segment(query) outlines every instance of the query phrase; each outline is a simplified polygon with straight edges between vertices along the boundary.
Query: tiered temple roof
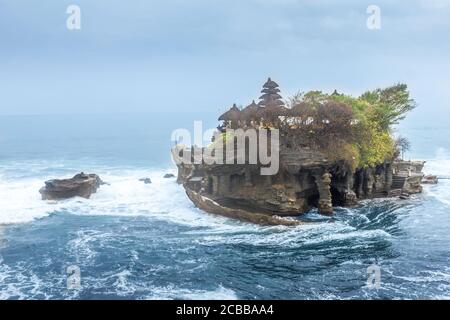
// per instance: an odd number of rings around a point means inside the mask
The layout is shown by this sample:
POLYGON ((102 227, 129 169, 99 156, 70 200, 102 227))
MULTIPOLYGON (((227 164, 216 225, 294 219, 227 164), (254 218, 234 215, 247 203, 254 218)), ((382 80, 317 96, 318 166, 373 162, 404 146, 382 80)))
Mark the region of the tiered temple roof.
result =
POLYGON ((246 121, 246 122, 263 119, 268 122, 277 122, 279 116, 285 116, 289 115, 289 110, 285 107, 280 94, 279 95, 280 90, 277 83, 268 78, 262 89, 261 93, 263 93, 260 98, 260 101, 257 105, 254 101, 242 110, 239 110, 235 104, 226 112, 219 117, 219 121, 226 121, 236 123, 239 121, 246 121))
POLYGON ((268 78, 267 82, 263 85, 263 90, 260 92, 264 94, 262 96, 261 94, 259 105, 266 107, 269 105, 274 105, 283 106, 284 104, 281 96, 279 93, 280 91, 277 83, 271 80, 271 78, 268 78))
POLYGON ((230 121, 237 122, 241 117, 241 112, 237 106, 235 105, 237 104, 233 104, 233 106, 227 111, 218 118, 219 121, 230 121))

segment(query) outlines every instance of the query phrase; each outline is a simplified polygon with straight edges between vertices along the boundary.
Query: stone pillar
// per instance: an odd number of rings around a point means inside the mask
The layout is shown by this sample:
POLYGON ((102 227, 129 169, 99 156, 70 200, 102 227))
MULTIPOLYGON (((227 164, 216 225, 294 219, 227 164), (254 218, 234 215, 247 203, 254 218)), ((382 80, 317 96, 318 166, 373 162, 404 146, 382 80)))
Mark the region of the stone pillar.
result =
POLYGON ((354 191, 352 190, 347 190, 345 194, 344 195, 345 205, 352 206, 357 204, 357 197, 354 191))
POLYGON ((222 175, 218 177, 218 184, 219 194, 222 195, 226 195, 230 190, 230 175, 222 175))
POLYGON ((212 194, 214 195, 218 195, 219 191, 219 177, 215 175, 213 175, 212 178, 212 194))
POLYGON ((333 213, 332 203, 332 199, 330 190, 331 176, 332 175, 327 172, 322 175, 318 174, 314 176, 315 178, 315 182, 319 192, 319 198, 318 207, 319 213, 329 215, 333 213))
POLYGON ((211 179, 207 176, 203 178, 202 183, 202 189, 201 191, 209 193, 211 190, 212 192, 212 183, 211 179))
POLYGON ((357 203, 357 197, 354 191, 353 192, 354 184, 354 176, 352 172, 350 171, 349 170, 346 176, 346 183, 347 187, 344 194, 344 199, 345 205, 350 205, 348 206, 356 205, 357 203))
POLYGON ((350 170, 349 170, 346 175, 346 180, 347 190, 353 190, 354 186, 354 176, 352 171, 350 170))
POLYGON ((358 180, 357 178, 357 180, 358 182, 356 187, 355 188, 356 193, 358 198, 362 198, 364 197, 363 188, 364 177, 364 173, 363 169, 358 169, 356 172, 358 180))
POLYGON ((251 173, 250 171, 247 167, 245 170, 245 186, 250 187, 254 184, 252 184, 251 173))
POLYGON ((393 180, 393 169, 391 163, 386 163, 385 170, 385 189, 388 193, 390 191, 392 186, 393 180))
POLYGON ((373 187, 375 179, 374 178, 374 173, 372 169, 371 168, 367 168, 366 171, 366 178, 367 183, 366 186, 366 195, 367 197, 371 197, 373 193, 373 187))

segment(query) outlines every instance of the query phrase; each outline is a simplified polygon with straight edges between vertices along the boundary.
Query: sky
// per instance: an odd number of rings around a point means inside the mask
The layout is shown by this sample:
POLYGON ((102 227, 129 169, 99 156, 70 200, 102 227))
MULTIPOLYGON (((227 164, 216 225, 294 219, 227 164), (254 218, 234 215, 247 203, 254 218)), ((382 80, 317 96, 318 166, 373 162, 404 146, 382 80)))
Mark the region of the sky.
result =
POLYGON ((406 83, 419 106, 408 118, 407 124, 446 125, 450 119, 450 0, 344 0, 338 1, 316 0, 88 0, 41 0, 0 0, 0 115, 90 114, 117 113, 163 113, 202 112, 216 115, 234 103, 245 106, 258 97, 262 85, 269 76, 279 83, 284 97, 308 90, 338 91, 358 95, 367 90, 402 82, 406 83), (81 30, 69 30, 65 24, 69 16, 65 11, 69 5, 78 5, 81 10, 81 30), (377 5, 381 11, 381 30, 368 30, 366 22, 370 15, 367 11, 368 5, 377 5))

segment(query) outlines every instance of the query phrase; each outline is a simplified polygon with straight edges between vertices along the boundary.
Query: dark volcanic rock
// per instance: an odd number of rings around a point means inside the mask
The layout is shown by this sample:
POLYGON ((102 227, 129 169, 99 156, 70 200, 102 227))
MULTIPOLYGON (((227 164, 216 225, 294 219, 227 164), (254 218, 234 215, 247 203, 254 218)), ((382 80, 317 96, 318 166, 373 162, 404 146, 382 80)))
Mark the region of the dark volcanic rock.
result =
POLYGON ((280 225, 293 226, 303 224, 307 223, 296 220, 291 220, 281 217, 274 215, 270 215, 265 213, 249 212, 245 210, 237 208, 231 208, 223 206, 218 203, 191 190, 186 189, 187 196, 194 202, 197 207, 207 212, 241 220, 254 223, 265 225, 280 225))
POLYGON ((104 184, 98 175, 94 174, 85 174, 82 172, 69 179, 55 179, 46 181, 44 186, 39 191, 41 194, 43 200, 52 200, 65 199, 73 197, 78 196, 85 198, 90 198, 91 194, 96 192, 100 185, 104 184))
MULTIPOLYGON (((268 213, 279 217, 296 216, 307 212, 312 208, 317 208, 319 213, 329 215, 333 213, 333 207, 346 207, 356 205, 360 200, 387 197, 400 197, 408 200, 409 195, 422 192, 421 182, 423 175, 421 171, 424 161, 388 161, 374 167, 360 168, 353 169, 344 162, 331 162, 318 151, 305 148, 289 149, 284 147, 279 151, 280 169, 274 176, 264 176, 260 174, 260 164, 207 164, 178 163, 178 182, 182 184, 192 202, 198 207, 205 211, 252 222, 263 223, 279 223, 279 220, 268 222, 259 215, 268 213)), ((181 149, 187 159, 199 151, 194 148, 188 149, 181 149)), ((175 149, 171 151, 175 159, 180 153, 180 149, 175 149)))
POLYGON ((142 178, 138 180, 144 182, 144 184, 151 184, 152 182, 150 178, 142 178))
POLYGON ((175 178, 175 175, 173 174, 167 173, 169 174, 166 174, 162 177, 167 178, 175 178))
POLYGON ((410 194, 405 192, 404 193, 403 191, 399 197, 400 199, 405 200, 410 199, 410 194))

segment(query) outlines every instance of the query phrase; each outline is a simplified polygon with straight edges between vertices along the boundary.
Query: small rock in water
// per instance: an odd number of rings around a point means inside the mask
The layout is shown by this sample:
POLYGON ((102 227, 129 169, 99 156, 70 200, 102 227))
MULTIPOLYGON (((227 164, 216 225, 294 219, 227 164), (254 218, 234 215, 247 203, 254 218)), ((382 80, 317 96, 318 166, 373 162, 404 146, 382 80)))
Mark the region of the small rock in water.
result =
POLYGON ((410 195, 407 193, 400 193, 402 194, 398 197, 401 198, 399 199, 406 200, 410 198, 410 195))
POLYGON ((169 174, 165 174, 164 177, 165 178, 173 178, 176 176, 173 174, 167 173, 169 174))
POLYGON ((144 184, 151 184, 152 182, 150 178, 142 178, 138 180, 144 182, 144 184))
POLYGON ((423 184, 437 184, 438 182, 438 177, 435 175, 428 175, 424 177, 423 178, 421 182, 423 184))
POLYGON ((91 194, 95 193, 99 187, 101 185, 105 184, 98 175, 94 174, 85 174, 82 172, 69 179, 55 179, 46 181, 44 186, 39 191, 41 194, 43 200, 54 200, 65 199, 73 197, 78 196, 85 198, 90 198, 91 194))

